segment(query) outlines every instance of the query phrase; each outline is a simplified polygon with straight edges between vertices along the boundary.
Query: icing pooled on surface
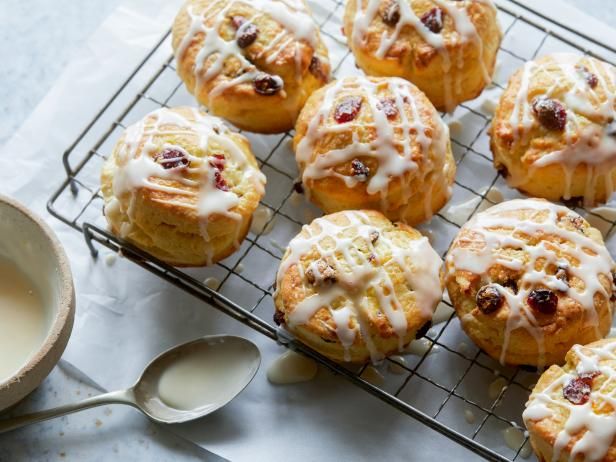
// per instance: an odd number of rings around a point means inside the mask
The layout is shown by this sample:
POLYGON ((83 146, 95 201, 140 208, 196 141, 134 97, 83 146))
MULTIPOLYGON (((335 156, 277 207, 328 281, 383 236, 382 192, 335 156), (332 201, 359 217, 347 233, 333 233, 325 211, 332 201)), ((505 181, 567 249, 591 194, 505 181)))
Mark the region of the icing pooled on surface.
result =
MULTIPOLYGON (((595 305, 595 298, 597 294, 606 299, 611 313, 612 306, 609 300, 611 295, 602 284, 601 275, 609 281, 615 264, 605 246, 574 226, 568 227, 563 224, 567 220, 575 224, 581 217, 563 206, 555 205, 543 200, 529 199, 504 202, 474 216, 462 229, 446 258, 448 277, 453 277, 457 271, 466 271, 482 277, 482 284, 487 284, 499 293, 508 309, 506 325, 500 359, 504 363, 511 334, 515 329, 524 329, 536 340, 540 356, 545 354, 543 328, 537 317, 537 312, 528 305, 529 295, 539 286, 571 298, 581 306, 585 313, 585 325, 594 326, 598 331, 599 319, 595 305), (514 290, 509 289, 506 282, 488 281, 488 273, 496 264, 520 275, 514 290), (564 281, 561 271, 550 271, 550 267, 563 269, 569 279, 575 278, 582 283, 570 285, 564 281), (531 215, 524 219, 518 214, 524 210, 531 215), (554 236, 559 242, 548 240, 541 236, 554 236), (505 253, 503 249, 515 249, 515 253, 505 253)), ((467 317, 470 313, 460 318, 464 326, 467 317)))
POLYGON ((558 460, 565 450, 570 456, 570 460, 577 459, 593 462, 607 459, 608 451, 613 455, 616 452, 613 447, 616 434, 616 399, 613 394, 616 387, 616 340, 611 339, 594 343, 587 346, 575 345, 567 355, 568 363, 563 369, 550 369, 547 373, 553 381, 544 383, 543 378, 533 392, 527 404, 523 416, 525 424, 544 427, 548 424, 541 421, 548 418, 562 428, 557 434, 553 447, 553 460, 558 460), (566 388, 581 377, 591 377, 588 381, 586 402, 576 404, 567 398, 566 388))
POLYGON ((409 339, 407 316, 410 300, 414 300, 416 315, 426 320, 430 320, 442 294, 440 279, 441 260, 424 237, 407 240, 386 230, 380 229, 373 224, 370 216, 361 211, 346 211, 316 219, 311 225, 304 226, 301 233, 290 242, 287 252, 281 263, 277 278, 277 291, 281 289, 286 275, 295 268, 299 274, 301 286, 293 289, 304 293, 293 307, 285 307, 287 324, 291 330, 307 323, 322 309, 327 310, 333 321, 331 327, 345 350, 345 359, 349 360, 349 348, 357 342, 365 342, 373 362, 383 359, 384 355, 376 346, 367 324, 371 308, 370 293, 373 301, 398 338, 398 349, 402 349, 409 339), (399 271, 403 280, 402 286, 395 272, 399 271), (311 284, 315 279, 322 284, 311 284))

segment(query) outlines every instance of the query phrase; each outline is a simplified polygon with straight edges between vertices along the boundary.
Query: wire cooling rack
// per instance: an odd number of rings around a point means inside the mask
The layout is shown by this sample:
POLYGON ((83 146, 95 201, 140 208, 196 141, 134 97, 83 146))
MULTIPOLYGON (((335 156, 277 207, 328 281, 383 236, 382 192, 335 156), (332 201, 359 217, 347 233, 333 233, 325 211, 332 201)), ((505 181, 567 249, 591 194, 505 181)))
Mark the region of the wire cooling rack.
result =
MULTIPOLYGON (((306 354, 363 389, 489 460, 510 461, 528 457, 528 442, 525 437, 516 445, 506 444, 502 433, 509 428, 523 428, 521 417, 524 404, 537 378, 536 372, 501 366, 474 346, 461 330, 455 314, 430 329, 422 341, 425 348, 422 354, 386 360, 375 372, 370 365, 355 369, 334 363, 299 342, 273 324, 273 284, 279 261, 288 242, 305 223, 320 215, 318 210, 292 193, 297 171, 290 143, 293 133, 266 136, 246 133, 268 181, 267 190, 262 206, 271 210, 272 218, 264 233, 250 234, 235 254, 213 267, 187 270, 174 268, 109 233, 102 212, 103 201, 99 187, 99 176, 103 162, 124 129, 154 109, 185 104, 196 105, 175 73, 169 30, 142 61, 62 156, 66 178, 47 204, 49 212, 83 234, 93 256, 98 255, 95 242, 121 254, 146 269, 274 340, 306 354)), ((454 154, 458 168, 453 197, 448 205, 427 224, 419 227, 429 237, 436 250, 444 256, 459 227, 478 211, 491 203, 488 190, 496 186, 507 200, 521 196, 505 184, 492 167, 487 132, 495 102, 512 72, 526 61, 550 52, 567 51, 593 55, 613 63, 616 51, 570 28, 527 10, 515 0, 497 0, 504 35, 493 83, 478 99, 458 107, 453 114, 443 115, 450 124, 454 154)), ((335 77, 360 74, 340 32, 343 0, 321 0, 309 2, 329 50, 335 77)), ((597 212, 577 209, 609 234, 614 226, 613 218, 597 212)))

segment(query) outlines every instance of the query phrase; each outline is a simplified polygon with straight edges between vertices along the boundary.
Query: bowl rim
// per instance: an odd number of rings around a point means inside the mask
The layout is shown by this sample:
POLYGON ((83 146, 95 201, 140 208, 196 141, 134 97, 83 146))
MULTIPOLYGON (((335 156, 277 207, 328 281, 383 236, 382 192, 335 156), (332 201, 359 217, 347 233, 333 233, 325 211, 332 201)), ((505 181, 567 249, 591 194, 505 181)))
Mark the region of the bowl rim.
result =
POLYGON ((19 382, 43 360, 50 352, 56 343, 62 340, 61 334, 67 323, 72 321, 75 307, 75 295, 72 274, 68 258, 59 240, 49 225, 40 217, 20 202, 0 193, 0 205, 8 205, 32 221, 42 232, 42 238, 49 243, 57 265, 60 281, 57 299, 57 310, 46 336, 40 347, 30 357, 26 363, 11 376, 5 380, 0 382, 0 390, 5 390, 12 387, 15 382, 19 382))

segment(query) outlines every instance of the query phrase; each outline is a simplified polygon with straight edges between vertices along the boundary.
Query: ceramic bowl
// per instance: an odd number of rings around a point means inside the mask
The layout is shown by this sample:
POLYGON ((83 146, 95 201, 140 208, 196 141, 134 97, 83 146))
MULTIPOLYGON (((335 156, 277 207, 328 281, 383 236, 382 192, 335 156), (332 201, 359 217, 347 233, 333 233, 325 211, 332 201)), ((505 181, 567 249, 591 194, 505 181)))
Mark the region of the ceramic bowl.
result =
MULTIPOLYGON (((32 354, 27 362, 11 377, 0 382, 0 411, 7 409, 18 402, 38 387, 59 360, 68 342, 73 325, 75 305, 74 287, 69 264, 65 253, 57 238, 47 224, 23 205, 9 198, 0 195, 0 257, 16 262, 18 266, 31 280, 38 289, 45 308, 49 326, 48 331, 38 350, 32 354)), ((0 355, 11 354, 1 351, 0 355)))

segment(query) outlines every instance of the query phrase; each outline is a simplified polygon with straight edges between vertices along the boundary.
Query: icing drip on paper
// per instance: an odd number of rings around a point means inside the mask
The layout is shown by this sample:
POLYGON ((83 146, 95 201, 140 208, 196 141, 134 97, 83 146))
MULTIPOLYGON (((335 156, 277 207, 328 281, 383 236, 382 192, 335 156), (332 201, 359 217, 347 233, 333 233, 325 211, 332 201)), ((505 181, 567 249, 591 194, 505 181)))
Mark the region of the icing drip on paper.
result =
POLYGON ((570 452, 570 461, 582 456, 583 460, 590 462, 600 461, 606 456, 616 435, 616 398, 613 393, 616 382, 616 373, 614 369, 616 362, 616 341, 611 341, 604 345, 592 347, 576 345, 571 350, 575 357, 576 368, 573 373, 565 372, 540 392, 533 392, 523 414, 523 418, 527 426, 530 421, 537 421, 552 417, 558 409, 565 412, 566 418, 563 430, 559 432, 554 445, 554 460, 558 459, 565 448, 577 437, 570 452), (572 380, 583 374, 598 373, 600 374, 593 379, 589 399, 585 404, 575 404, 563 398, 563 388, 572 380))
MULTIPOLYGON (((483 42, 464 5, 460 2, 451 2, 447 0, 431 0, 438 7, 453 20, 454 30, 450 33, 435 33, 425 26, 421 19, 413 10, 412 3, 407 0, 395 0, 398 6, 399 18, 393 30, 383 32, 380 39, 380 44, 375 54, 377 59, 384 59, 391 48, 398 40, 403 29, 409 27, 414 28, 424 41, 438 52, 442 58, 444 91, 447 111, 452 112, 456 107, 454 95, 460 95, 462 88, 462 73, 458 71, 464 67, 464 48, 458 47, 457 51, 450 52, 446 45, 474 43, 478 50, 478 60, 486 84, 491 83, 491 77, 485 65, 483 58, 483 42)), ((379 17, 382 0, 348 0, 356 2, 356 15, 354 19, 351 39, 355 47, 364 46, 369 28, 374 21, 380 21, 379 17)), ((476 1, 495 9, 491 0, 478 0, 476 1)))
MULTIPOLYGON (((436 112, 431 118, 437 130, 430 129, 422 119, 419 104, 412 92, 410 84, 403 79, 391 78, 375 82, 363 77, 341 79, 327 89, 319 109, 310 121, 305 135, 296 146, 296 157, 301 171, 303 184, 309 186, 312 181, 330 177, 340 178, 348 188, 354 188, 364 179, 357 176, 340 173, 335 169, 342 164, 349 163, 358 157, 371 158, 377 161, 378 167, 366 180, 366 192, 371 195, 378 194, 384 210, 389 210, 388 192, 391 182, 402 178, 402 198, 400 202, 409 208, 418 205, 413 202, 413 196, 420 193, 425 195, 423 204, 427 219, 432 215, 431 190, 447 181, 446 156, 449 134, 447 127, 436 112), (362 94, 361 110, 370 110, 373 121, 367 125, 366 121, 338 123, 332 118, 340 94, 351 94, 362 94), (349 138, 351 132, 353 138, 343 147, 323 153, 314 152, 322 139, 334 136, 344 140, 349 138), (403 179, 407 174, 423 175, 428 183, 418 192, 411 188, 411 180, 403 179), (361 141, 352 129, 360 124, 364 128, 374 128, 374 135, 370 141, 361 141), (378 94, 388 94, 387 103, 397 115, 396 121, 390 121, 382 107, 383 101, 378 94), (417 160, 425 164, 420 170, 417 160)), ((308 186, 306 194, 311 194, 308 186)))
POLYGON ((611 273, 614 263, 606 248, 579 232, 558 225, 562 217, 579 217, 566 208, 541 200, 529 199, 504 202, 476 215, 462 228, 473 231, 473 242, 482 243, 481 247, 474 245, 464 248, 454 243, 447 257, 447 265, 452 276, 459 269, 485 276, 492 266, 497 265, 522 273, 518 285, 518 292, 514 293, 496 282, 490 282, 504 298, 509 309, 500 361, 504 363, 511 332, 522 327, 532 335, 537 343, 541 357, 545 354, 543 331, 538 323, 533 310, 525 303, 531 291, 539 284, 557 292, 564 293, 579 303, 586 312, 586 323, 598 329, 599 321, 595 308, 594 297, 597 293, 609 299, 610 295, 603 286, 599 278, 600 273, 611 279, 611 273), (513 233, 528 236, 543 234, 554 235, 562 239, 559 249, 567 256, 559 258, 552 245, 543 240, 535 244, 528 244, 522 238, 516 237, 513 233), (548 274, 545 269, 550 265, 566 268, 568 274, 582 280, 584 289, 571 287, 553 274, 548 274), (526 259, 501 256, 497 253, 503 248, 519 249, 526 259), (524 220, 504 213, 527 209, 533 212, 533 217, 524 220), (545 213, 545 217, 536 222, 539 213, 545 213), (544 262, 539 266, 538 261, 544 262))
MULTIPOLYGON (((595 202, 596 184, 603 176, 608 197, 613 193, 614 187, 611 176, 612 170, 616 165, 616 139, 608 133, 605 126, 616 118, 616 71, 612 66, 595 59, 566 53, 551 54, 549 61, 527 62, 523 67, 520 87, 514 101, 514 106, 509 120, 514 136, 514 149, 516 143, 529 143, 528 134, 538 123, 533 115, 532 102, 538 96, 558 99, 563 102, 567 113, 567 124, 564 130, 566 145, 563 149, 549 153, 535 160, 530 169, 556 164, 561 166, 566 179, 566 187, 563 198, 570 199, 573 174, 578 166, 587 166, 587 178, 584 196, 584 205, 589 206, 595 202), (551 84, 544 93, 538 94, 533 83, 534 78, 550 78, 551 84), (587 76, 579 68, 584 68, 597 79, 594 87, 588 84, 587 76), (576 115, 581 116, 588 124, 581 127, 576 115), (607 97, 601 96, 594 90, 601 90, 607 97), (563 96, 557 97, 562 93, 563 89, 567 90, 563 96)), ((520 181, 512 177, 511 182, 514 186, 520 181)))
MULTIPOLYGON (((193 71, 196 82, 195 94, 199 94, 204 84, 213 80, 222 74, 227 60, 231 58, 237 60, 240 66, 234 78, 218 82, 210 91, 210 97, 215 97, 230 87, 253 81, 262 71, 245 56, 245 51, 237 42, 235 36, 228 40, 224 39, 219 31, 235 7, 244 2, 231 0, 225 2, 213 1, 203 10, 196 12, 193 5, 188 6, 186 12, 190 19, 190 25, 175 52, 176 59, 180 61, 187 49, 197 40, 202 40, 202 45, 196 57, 193 71)), ((239 32, 262 15, 268 15, 284 28, 264 49, 257 58, 265 57, 265 62, 271 64, 288 47, 294 47, 296 66, 296 81, 302 78, 300 42, 311 46, 316 56, 323 62, 327 62, 327 56, 316 55, 319 42, 318 29, 302 0, 250 0, 247 4, 258 12, 254 16, 246 18, 246 22, 238 28, 239 32)), ((285 85, 280 76, 273 76, 280 84, 285 85)))
MULTIPOLYGON (((305 225, 301 233, 290 242, 287 253, 282 262, 277 277, 277 287, 281 288, 283 278, 293 266, 297 267, 302 281, 306 281, 306 271, 319 272, 318 265, 315 260, 305 269, 302 264, 302 258, 316 249, 323 260, 333 267, 336 275, 336 282, 318 287, 315 292, 302 300, 288 315, 288 323, 290 327, 306 324, 322 308, 328 309, 335 323, 336 334, 346 351, 347 359, 351 359, 348 350, 358 337, 366 343, 373 363, 383 359, 383 353, 377 350, 364 322, 368 308, 365 288, 369 288, 374 291, 380 309, 399 338, 399 348, 403 349, 407 328, 407 319, 387 269, 397 267, 402 271, 408 288, 412 293, 418 307, 426 319, 430 319, 442 294, 439 276, 441 260, 425 238, 409 241, 407 247, 402 247, 382 233, 374 243, 372 239, 377 228, 370 224, 369 216, 359 211, 342 212, 349 223, 341 225, 332 222, 326 217, 318 218, 310 225, 305 225), (369 258, 358 251, 358 241, 362 241, 370 249, 383 248, 392 254, 384 265, 374 265, 369 258), (335 245, 329 249, 323 246, 333 240, 335 245), (351 227, 356 231, 352 234, 347 233, 351 227)), ((300 290, 308 291, 308 286, 304 285, 300 290)))
MULTIPOLYGON (((178 195, 179 199, 156 199, 160 202, 165 201, 179 207, 193 207, 201 221, 201 232, 205 241, 209 241, 207 230, 208 220, 214 215, 223 215, 235 220, 240 220, 241 216, 232 210, 240 203, 240 198, 231 188, 221 189, 216 175, 221 175, 212 162, 213 157, 196 157, 180 146, 161 142, 165 139, 177 137, 196 137, 196 146, 201 150, 207 150, 210 142, 214 142, 224 150, 224 162, 238 166, 243 176, 242 180, 251 183, 261 196, 264 191, 265 177, 258 169, 247 162, 244 152, 229 137, 230 132, 220 119, 202 113, 191 107, 191 117, 187 117, 175 110, 161 108, 151 113, 143 119, 126 129, 121 147, 117 152, 116 168, 113 179, 113 198, 110 204, 112 208, 120 206, 118 198, 130 193, 130 201, 126 212, 130 223, 125 223, 120 231, 123 237, 127 236, 132 230, 131 222, 134 217, 134 203, 139 190, 143 188, 178 195), (167 149, 181 153, 187 161, 187 167, 165 169, 161 163, 156 161, 156 155, 167 149), (178 182, 178 186, 170 185, 169 181, 178 182), (198 180, 189 178, 188 175, 197 176, 198 180), (182 197, 195 200, 185 202, 182 197)), ((208 261, 213 256, 208 255, 208 261)))

